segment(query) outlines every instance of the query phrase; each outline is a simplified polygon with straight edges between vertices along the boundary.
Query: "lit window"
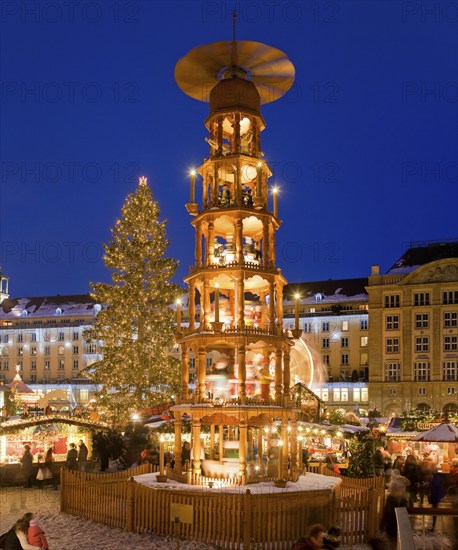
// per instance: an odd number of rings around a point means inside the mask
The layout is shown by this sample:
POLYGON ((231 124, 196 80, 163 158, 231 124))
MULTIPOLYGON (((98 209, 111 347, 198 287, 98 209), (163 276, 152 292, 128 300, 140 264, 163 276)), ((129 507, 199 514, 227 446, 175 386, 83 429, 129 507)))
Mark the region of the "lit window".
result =
POLYGON ((65 350, 64 346, 59 346, 58 349, 58 355, 64 355, 64 350, 65 350))
POLYGON ((348 401, 348 389, 346 388, 342 388, 341 391, 341 401, 348 401))
POLYGON ((367 365, 368 363, 368 354, 366 352, 362 352, 360 355, 360 365, 367 365))
POLYGON ((368 337, 366 336, 360 338, 361 343, 361 347, 367 347, 368 345, 368 337))
POLYGON ((360 402, 361 399, 361 395, 360 388, 354 388, 353 391, 353 401, 356 402, 360 402))
POLYGON ((326 388, 322 388, 321 393, 321 399, 324 401, 328 401, 329 399, 329 390, 326 388))
POLYGON ((340 401, 340 388, 334 388, 333 391, 333 401, 338 402, 340 401))
POLYGON ((368 388, 362 388, 361 391, 361 401, 363 402, 367 402, 369 401, 368 394, 368 388))
POLYGON ((344 320, 346 321, 342 321, 341 328, 342 331, 348 331, 349 327, 349 325, 348 321, 344 320))

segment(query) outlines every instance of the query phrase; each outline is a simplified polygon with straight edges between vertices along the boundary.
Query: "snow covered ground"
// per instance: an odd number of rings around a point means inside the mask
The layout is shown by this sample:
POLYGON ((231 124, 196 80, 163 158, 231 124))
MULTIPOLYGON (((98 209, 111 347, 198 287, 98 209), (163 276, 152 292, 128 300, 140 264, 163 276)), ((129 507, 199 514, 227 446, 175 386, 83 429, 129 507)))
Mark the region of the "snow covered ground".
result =
MULTIPOLYGON (((37 489, 25 489, 13 487, 0 489, 0 533, 8 530, 15 521, 26 512, 31 511, 37 513, 40 519, 42 527, 46 533, 51 550, 77 550, 95 548, 99 550, 172 550, 176 547, 174 539, 149 535, 141 535, 107 527, 107 526, 65 514, 59 513, 59 492, 51 488, 37 489)), ((216 546, 189 541, 180 541, 180 550, 215 550, 216 546)), ((369 546, 361 545, 355 545, 352 550, 368 550, 369 546)))

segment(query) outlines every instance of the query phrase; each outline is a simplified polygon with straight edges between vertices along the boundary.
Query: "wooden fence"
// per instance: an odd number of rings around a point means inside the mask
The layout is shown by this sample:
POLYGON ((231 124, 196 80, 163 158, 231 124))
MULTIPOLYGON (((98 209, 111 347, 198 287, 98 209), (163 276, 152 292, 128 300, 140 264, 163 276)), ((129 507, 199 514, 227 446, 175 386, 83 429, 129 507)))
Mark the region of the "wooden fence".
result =
POLYGON ((377 530, 380 496, 379 491, 370 480, 359 480, 355 483, 344 478, 334 490, 318 490, 303 492, 278 492, 254 494, 244 487, 234 488, 235 493, 211 490, 180 490, 143 486, 129 477, 150 471, 150 465, 140 468, 114 474, 87 474, 63 469, 61 476, 61 511, 115 527, 142 533, 154 533, 165 536, 177 535, 183 538, 214 544, 226 549, 252 548, 258 550, 285 550, 291 548, 293 541, 307 533, 307 527, 314 523, 322 523, 326 526, 341 525, 344 544, 349 545, 365 542, 377 530), (193 523, 174 523, 171 511, 171 504, 191 505, 193 509, 193 523))

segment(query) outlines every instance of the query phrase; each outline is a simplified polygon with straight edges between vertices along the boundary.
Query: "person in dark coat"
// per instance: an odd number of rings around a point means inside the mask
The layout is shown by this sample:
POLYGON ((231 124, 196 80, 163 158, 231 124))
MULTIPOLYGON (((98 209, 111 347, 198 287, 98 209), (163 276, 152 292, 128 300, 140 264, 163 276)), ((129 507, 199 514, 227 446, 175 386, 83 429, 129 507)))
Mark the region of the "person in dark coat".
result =
POLYGON ((183 444, 182 449, 182 454, 181 458, 182 468, 186 463, 187 460, 189 464, 191 460, 191 448, 190 443, 185 441, 183 444))
POLYGON ((389 540, 390 546, 393 550, 396 550, 397 546, 397 522, 395 509, 399 507, 406 507, 408 503, 405 497, 405 484, 400 480, 395 479, 391 484, 390 493, 386 500, 381 523, 380 530, 385 532, 389 540))
POLYGON ((413 506, 414 503, 418 501, 418 492, 420 484, 420 472, 416 457, 410 453, 406 458, 403 475, 409 480, 410 484, 407 488, 408 496, 409 506, 413 506))
POLYGON ((317 550, 323 548, 324 544, 324 538, 326 534, 326 529, 322 525, 318 524, 310 527, 308 536, 299 538, 293 546, 293 550, 317 550))
POLYGON ((70 447, 67 453, 66 462, 66 466, 68 469, 75 470, 77 469, 77 463, 78 453, 76 449, 76 445, 74 443, 70 443, 69 447, 70 447))
POLYGON ((88 449, 83 440, 79 440, 79 446, 77 458, 78 464, 78 469, 83 472, 84 472, 86 468, 86 464, 88 456, 88 449))
MULTIPOLYGON (((431 481, 430 490, 430 503, 433 508, 437 508, 442 499, 445 497, 446 491, 443 485, 441 477, 439 473, 435 470, 431 481)), ((432 529, 434 530, 436 524, 437 516, 433 516, 432 525, 432 529)))
POLYGON ((97 439, 97 446, 98 452, 100 459, 100 471, 106 471, 109 467, 109 441, 106 435, 102 433, 100 433, 97 439))
POLYGON ((32 485, 32 478, 33 460, 33 456, 30 451, 30 446, 25 444, 24 448, 24 452, 20 460, 24 481, 24 487, 29 489, 32 485))

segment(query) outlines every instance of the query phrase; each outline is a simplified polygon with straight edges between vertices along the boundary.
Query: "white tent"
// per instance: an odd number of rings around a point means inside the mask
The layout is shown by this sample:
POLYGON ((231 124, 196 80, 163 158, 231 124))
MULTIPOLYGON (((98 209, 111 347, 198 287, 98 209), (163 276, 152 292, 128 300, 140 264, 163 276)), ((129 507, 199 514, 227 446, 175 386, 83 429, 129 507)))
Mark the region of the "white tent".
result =
POLYGON ((450 423, 443 423, 425 432, 421 432, 416 436, 412 438, 412 441, 427 442, 438 442, 458 443, 458 428, 454 424, 450 423))

